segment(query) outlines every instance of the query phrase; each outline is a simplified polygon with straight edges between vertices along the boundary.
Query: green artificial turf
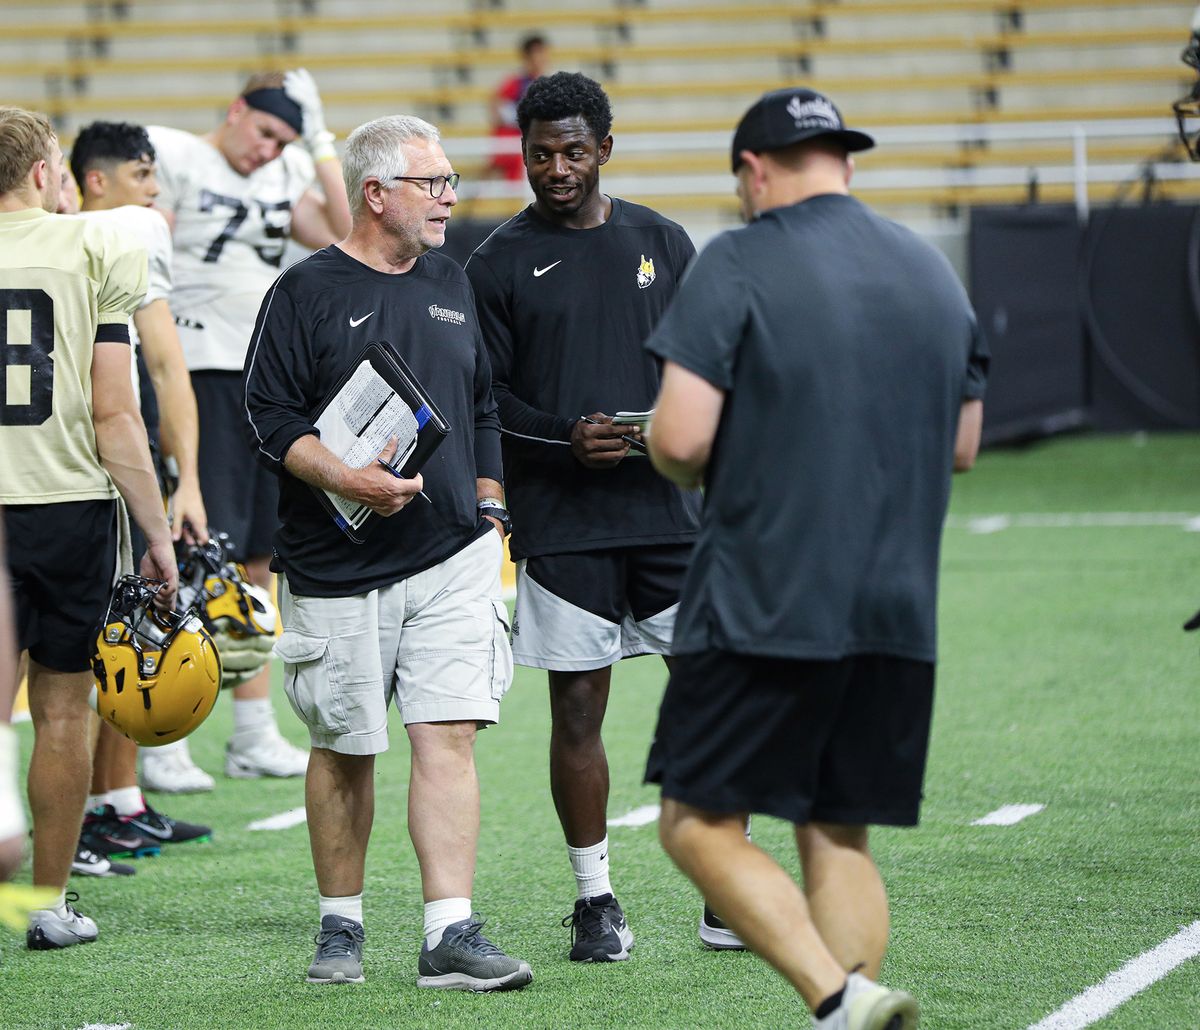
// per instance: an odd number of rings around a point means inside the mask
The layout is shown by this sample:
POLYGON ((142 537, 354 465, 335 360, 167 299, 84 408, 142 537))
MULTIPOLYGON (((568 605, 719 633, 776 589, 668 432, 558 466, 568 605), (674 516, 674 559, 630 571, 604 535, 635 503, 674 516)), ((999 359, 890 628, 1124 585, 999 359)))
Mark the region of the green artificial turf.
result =
MULTIPOLYGON (((920 998, 923 1028, 1025 1028, 1200 916, 1200 634, 1184 635, 1179 626, 1200 604, 1200 536, 1177 525, 1138 527, 1012 527, 988 534, 971 532, 968 520, 997 513, 1200 512, 1200 439, 1189 435, 1079 437, 983 456, 974 472, 956 480, 943 556, 939 684, 922 823, 916 830, 876 830, 872 842, 892 899, 893 935, 883 978, 920 998), (1045 810, 1014 826, 972 826, 971 821, 1010 803, 1044 803, 1045 810)), ((0 1027, 77 1029, 92 1024, 157 1028, 610 1027, 806 1027, 808 1018, 791 988, 751 955, 705 952, 696 938, 699 897, 662 854, 653 825, 611 830, 612 874, 638 943, 630 963, 583 967, 566 961, 573 884, 548 790, 546 689, 543 674, 519 669, 499 726, 480 734, 477 753, 483 792, 483 824, 475 899, 494 941, 533 964, 535 983, 520 993, 486 996, 421 991, 414 986, 422 907, 417 868, 405 827, 407 744, 393 717, 393 750, 378 761, 377 812, 365 893, 367 939, 364 986, 312 987, 303 983, 317 918, 306 828, 249 833, 247 823, 304 804, 301 781, 236 781, 218 775, 231 717, 225 702, 192 738, 193 756, 219 779, 214 794, 151 799, 170 815, 215 826, 214 840, 139 861, 135 878, 71 881, 102 933, 96 944, 50 953, 27 953, 19 937, 0 930, 0 1027)), ((665 672, 657 659, 640 659, 619 665, 605 728, 612 775, 611 817, 658 799, 639 781, 665 672)), ((1150 1030, 1197 1027, 1200 962, 1193 958, 1095 1025, 1150 1030)), ((789 827, 766 818, 755 820, 755 839, 796 873, 789 827)), ((280 725, 298 743, 304 732, 280 697, 280 725)))

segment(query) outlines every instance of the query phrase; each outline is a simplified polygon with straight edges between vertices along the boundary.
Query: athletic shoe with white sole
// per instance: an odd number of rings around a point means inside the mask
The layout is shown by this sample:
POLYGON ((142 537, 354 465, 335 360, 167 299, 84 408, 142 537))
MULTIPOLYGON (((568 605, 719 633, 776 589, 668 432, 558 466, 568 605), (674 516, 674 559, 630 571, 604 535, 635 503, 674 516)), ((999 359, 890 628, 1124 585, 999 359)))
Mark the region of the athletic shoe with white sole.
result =
POLYGON ((423 942, 418 965, 417 987, 462 990, 477 992, 502 991, 522 988, 532 981, 532 972, 528 963, 508 956, 482 934, 484 920, 473 917, 446 926, 438 946, 431 950, 423 942))
POLYGON ((296 748, 284 739, 274 727, 269 727, 248 744, 231 740, 226 748, 225 773, 230 778, 295 777, 304 776, 307 770, 309 751, 296 748))
POLYGON ((165 816, 147 804, 142 812, 135 815, 121 817, 121 823, 146 838, 162 844, 174 844, 190 842, 206 842, 211 840, 212 834, 211 828, 200 824, 193 824, 165 816))
POLYGON ((79 843, 88 849, 108 858, 157 856, 162 852, 158 841, 147 837, 135 829, 123 823, 110 803, 85 811, 79 843))
POLYGON ((27 947, 31 950, 51 950, 94 941, 98 935, 96 923, 76 910, 72 904, 78 900, 78 894, 71 892, 66 894, 65 916, 52 909, 36 910, 30 914, 26 940, 27 947))
POLYGON ((699 926, 699 936, 703 944, 707 947, 714 950, 746 950, 746 945, 706 904, 699 926))
POLYGON ((627 960, 634 943, 634 936, 629 928, 620 905, 611 893, 595 897, 579 899, 575 902, 573 913, 563 919, 562 925, 571 927, 573 943, 568 956, 571 961, 588 962, 606 962, 627 960))
POLYGON ((314 984, 347 983, 363 983, 362 953, 365 935, 361 922, 331 914, 322 917, 319 931, 315 938, 316 950, 314 958, 308 969, 307 982, 314 984))
POLYGON ((76 853, 71 865, 71 874, 100 877, 125 876, 134 875, 136 871, 134 866, 113 861, 89 849, 81 843, 77 846, 76 853))
POLYGON ((917 1027, 918 1003, 906 992, 890 990, 857 973, 851 973, 847 980, 841 1005, 832 1013, 823 1019, 813 1021, 814 1030, 913 1030, 917 1027))
POLYGON ((140 784, 143 790, 176 794, 208 792, 214 789, 215 782, 212 776, 194 764, 185 739, 159 748, 140 748, 141 766, 140 784))

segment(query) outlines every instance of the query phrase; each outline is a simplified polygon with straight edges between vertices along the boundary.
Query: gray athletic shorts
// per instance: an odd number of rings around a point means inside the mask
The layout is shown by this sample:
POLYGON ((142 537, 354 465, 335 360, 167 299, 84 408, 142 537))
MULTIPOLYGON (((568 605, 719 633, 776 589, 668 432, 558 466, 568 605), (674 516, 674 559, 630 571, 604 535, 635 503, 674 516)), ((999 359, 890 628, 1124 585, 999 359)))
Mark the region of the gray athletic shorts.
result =
POLYGON ((514 659, 520 665, 556 671, 586 671, 609 667, 621 658, 647 654, 670 655, 680 587, 691 552, 691 546, 670 544, 532 557, 517 563, 517 595, 512 640, 514 659))
POLYGON ((405 724, 462 721, 488 725, 499 721, 499 703, 512 681, 512 659, 508 639, 508 612, 501 598, 500 575, 502 545, 498 534, 489 532, 436 566, 387 587, 351 597, 329 598, 293 595, 284 576, 279 579, 283 630, 274 651, 284 662, 284 688, 293 709, 309 728, 312 745, 345 754, 370 755, 388 750, 387 709, 393 698, 405 724))

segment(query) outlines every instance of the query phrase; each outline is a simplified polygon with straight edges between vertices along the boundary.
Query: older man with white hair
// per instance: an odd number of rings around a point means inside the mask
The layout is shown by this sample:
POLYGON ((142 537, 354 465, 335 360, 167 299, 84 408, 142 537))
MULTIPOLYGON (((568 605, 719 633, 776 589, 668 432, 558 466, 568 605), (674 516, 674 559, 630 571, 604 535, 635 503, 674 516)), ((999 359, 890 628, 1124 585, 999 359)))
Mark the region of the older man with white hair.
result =
MULTIPOLYGON (((246 408, 264 460, 279 472, 281 528, 274 539, 284 632, 278 643, 289 701, 310 730, 312 749, 306 784, 308 823, 320 898, 321 923, 309 983, 362 982, 364 860, 374 812, 374 756, 387 749, 387 706, 394 697, 413 750, 407 825, 421 866, 425 916, 418 986, 482 991, 521 988, 533 979, 528 963, 510 958, 483 936, 471 899, 479 826, 479 789, 473 754, 477 728, 495 723, 513 668, 499 581, 504 526, 498 420, 470 285, 459 266, 435 250, 442 245, 459 183, 433 126, 414 117, 392 116, 362 125, 347 140, 343 169, 354 220, 350 236, 284 271, 263 302, 244 369, 246 408), (314 424, 316 410, 358 362, 370 341, 402 358, 452 427, 423 477, 403 478, 377 460, 354 469, 327 447, 314 424), (360 544, 341 532, 312 487, 364 504, 380 517, 360 544)), ((379 456, 393 458, 394 441, 379 456)))

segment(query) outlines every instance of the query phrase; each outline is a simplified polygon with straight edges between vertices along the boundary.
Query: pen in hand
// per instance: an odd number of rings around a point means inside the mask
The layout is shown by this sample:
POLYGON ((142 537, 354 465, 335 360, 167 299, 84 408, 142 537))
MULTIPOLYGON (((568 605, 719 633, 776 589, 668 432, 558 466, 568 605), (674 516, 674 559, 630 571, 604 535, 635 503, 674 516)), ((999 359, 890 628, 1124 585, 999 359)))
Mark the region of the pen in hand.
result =
MULTIPOLYGON (((382 459, 377 457, 376 462, 391 474, 394 478, 404 478, 399 471, 394 468, 382 459)), ((422 489, 419 493, 432 507, 432 502, 422 489)))
MULTIPOLYGON (((631 449, 636 450, 644 454, 649 454, 645 444, 627 435, 625 438, 631 449)), ((580 420, 586 423, 596 425, 601 425, 606 424, 600 422, 585 415, 581 415, 580 420)))

